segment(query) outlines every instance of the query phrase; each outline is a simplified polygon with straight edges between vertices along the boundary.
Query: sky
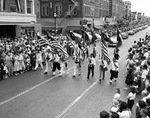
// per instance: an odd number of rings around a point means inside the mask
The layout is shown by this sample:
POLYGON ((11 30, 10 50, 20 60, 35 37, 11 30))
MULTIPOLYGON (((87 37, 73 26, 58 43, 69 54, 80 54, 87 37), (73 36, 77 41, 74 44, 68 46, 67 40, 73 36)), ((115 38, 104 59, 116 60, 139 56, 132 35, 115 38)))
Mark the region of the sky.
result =
POLYGON ((136 11, 140 12, 145 13, 145 16, 150 16, 150 0, 123 0, 126 1, 130 1, 132 5, 131 7, 131 11, 136 11))

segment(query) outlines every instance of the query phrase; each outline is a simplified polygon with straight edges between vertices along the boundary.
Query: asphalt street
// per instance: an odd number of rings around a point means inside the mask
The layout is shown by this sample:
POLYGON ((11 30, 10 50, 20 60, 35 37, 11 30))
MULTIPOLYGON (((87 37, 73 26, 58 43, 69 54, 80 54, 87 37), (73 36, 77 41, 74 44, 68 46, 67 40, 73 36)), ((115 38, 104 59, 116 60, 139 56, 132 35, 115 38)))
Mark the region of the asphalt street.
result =
MULTIPOLYGON (((63 77, 56 76, 52 78, 51 71, 46 75, 44 74, 44 70, 40 70, 27 72, 21 75, 11 77, 1 82, 0 83, 0 118, 60 118, 99 118, 99 113, 101 110, 105 110, 109 111, 111 106, 113 97, 115 93, 115 87, 121 87, 121 99, 126 101, 126 97, 129 92, 123 89, 127 86, 124 84, 126 73, 126 66, 125 68, 126 61, 127 51, 134 41, 145 37, 146 32, 150 32, 150 26, 146 30, 141 31, 134 35, 129 37, 127 40, 123 40, 123 44, 120 48, 120 58, 119 63, 120 67, 118 80, 111 85, 109 85, 109 77, 110 75, 109 70, 106 74, 105 80, 100 83, 98 81, 99 72, 98 61, 95 70, 95 76, 88 81, 87 80, 87 63, 86 61, 82 67, 82 75, 72 79, 74 61, 70 60, 69 63, 69 74, 67 75, 64 74, 63 77)), ((108 48, 109 53, 111 60, 113 56, 113 52, 114 48, 108 48)), ((97 49, 99 52, 100 43, 97 43, 97 49)), ((141 96, 136 96, 138 100, 141 96)))

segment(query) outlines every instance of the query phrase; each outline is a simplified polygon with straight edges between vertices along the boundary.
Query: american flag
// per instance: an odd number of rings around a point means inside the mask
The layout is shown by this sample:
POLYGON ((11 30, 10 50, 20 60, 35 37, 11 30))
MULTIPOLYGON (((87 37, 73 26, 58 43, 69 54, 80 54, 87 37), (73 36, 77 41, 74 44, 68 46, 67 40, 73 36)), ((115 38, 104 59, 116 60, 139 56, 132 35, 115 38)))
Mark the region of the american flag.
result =
POLYGON ((71 47, 72 49, 73 47, 74 52, 76 57, 80 57, 80 48, 74 43, 76 42, 73 42, 71 38, 67 33, 66 36, 67 37, 69 41, 68 40, 67 45, 71 47))
POLYGON ((38 42, 40 47, 47 46, 45 45, 50 45, 50 44, 47 39, 46 39, 43 37, 39 35, 37 35, 38 42))
POLYGON ((106 60, 109 65, 111 61, 108 54, 107 45, 104 39, 103 33, 100 34, 102 34, 101 43, 101 59, 105 59, 106 60))
POLYGON ((50 42, 51 47, 52 47, 58 51, 59 53, 59 51, 62 52, 66 59, 67 58, 70 56, 68 54, 62 46, 61 44, 60 44, 55 40, 51 41, 50 42))

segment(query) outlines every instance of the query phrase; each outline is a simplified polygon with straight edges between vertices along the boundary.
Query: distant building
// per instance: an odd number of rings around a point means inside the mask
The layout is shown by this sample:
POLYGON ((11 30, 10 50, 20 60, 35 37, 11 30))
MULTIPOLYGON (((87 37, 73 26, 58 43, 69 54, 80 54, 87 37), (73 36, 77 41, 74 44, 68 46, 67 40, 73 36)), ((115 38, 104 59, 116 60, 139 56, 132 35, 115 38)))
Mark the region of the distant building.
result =
POLYGON ((57 14, 56 21, 56 25, 57 29, 59 29, 63 28, 63 30, 79 30, 82 28, 80 27, 85 27, 89 28, 93 26, 93 22, 95 26, 95 27, 100 28, 104 23, 104 19, 109 16, 109 0, 56 0, 58 1, 50 0, 38 0, 40 1, 39 6, 40 4, 40 11, 37 13, 41 14, 37 16, 39 16, 39 18, 37 18, 37 23, 41 24, 42 31, 47 30, 54 30, 55 25, 55 21, 54 14, 55 12, 57 14))
POLYGON ((125 13, 124 16, 125 14, 124 18, 127 20, 130 20, 131 16, 131 2, 129 1, 124 1, 125 7, 125 13))
POLYGON ((122 0, 109 0, 109 17, 114 19, 115 21, 123 19, 124 3, 122 0))
POLYGON ((13 38, 20 35, 25 33, 31 36, 34 36, 34 25, 36 22, 36 18, 34 8, 34 0, 0 0, 0 37, 9 37, 13 38))
POLYGON ((137 20, 140 21, 142 20, 142 14, 143 13, 139 12, 137 14, 137 20))

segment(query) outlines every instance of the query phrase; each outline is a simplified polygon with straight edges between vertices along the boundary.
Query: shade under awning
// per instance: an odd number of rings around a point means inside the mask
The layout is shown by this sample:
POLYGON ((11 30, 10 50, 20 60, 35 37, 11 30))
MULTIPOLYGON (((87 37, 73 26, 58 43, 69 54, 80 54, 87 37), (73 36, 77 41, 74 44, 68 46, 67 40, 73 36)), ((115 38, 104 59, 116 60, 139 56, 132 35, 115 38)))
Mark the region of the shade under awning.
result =
POLYGON ((86 26, 81 26, 87 31, 91 31, 91 29, 90 28, 86 26))
POLYGON ((103 26, 97 25, 95 25, 94 28, 98 30, 104 29, 103 28, 103 26))

